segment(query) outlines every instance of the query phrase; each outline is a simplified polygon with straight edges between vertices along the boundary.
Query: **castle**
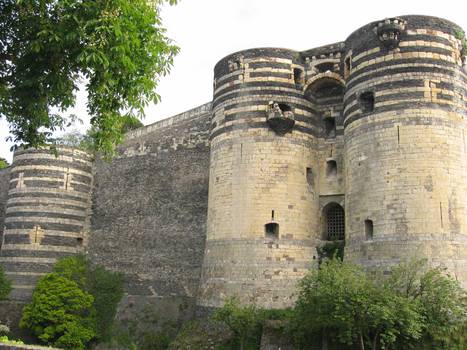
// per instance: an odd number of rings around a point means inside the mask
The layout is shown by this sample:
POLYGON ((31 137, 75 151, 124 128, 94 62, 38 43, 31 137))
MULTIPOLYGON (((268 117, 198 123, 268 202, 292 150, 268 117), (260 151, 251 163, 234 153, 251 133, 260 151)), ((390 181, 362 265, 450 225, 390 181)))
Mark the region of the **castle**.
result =
POLYGON ((29 299, 36 280, 50 269, 57 258, 84 252, 96 263, 125 274, 127 307, 139 302, 200 309, 219 307, 228 296, 237 295, 243 301, 274 309, 292 305, 297 281, 317 262, 317 248, 330 241, 345 241, 345 259, 366 266, 389 266, 413 255, 426 257, 432 264, 445 266, 465 286, 467 282, 467 77, 464 64, 462 29, 445 19, 422 16, 406 16, 373 22, 353 32, 345 41, 301 52, 275 48, 250 49, 225 56, 214 68, 214 101, 171 118, 131 131, 111 163, 96 159, 78 149, 60 147, 58 157, 46 149, 16 151, 12 166, 0 171, 0 226, 3 230, 0 261, 14 287, 10 299, 21 304, 29 299))

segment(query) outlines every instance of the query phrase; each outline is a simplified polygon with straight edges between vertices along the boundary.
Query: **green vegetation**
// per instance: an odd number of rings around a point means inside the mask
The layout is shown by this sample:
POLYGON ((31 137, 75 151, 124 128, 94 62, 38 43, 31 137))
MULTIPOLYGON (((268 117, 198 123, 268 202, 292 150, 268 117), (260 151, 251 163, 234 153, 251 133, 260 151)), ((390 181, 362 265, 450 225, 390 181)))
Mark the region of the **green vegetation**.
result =
POLYGON ((96 327, 95 312, 93 309, 94 298, 88 293, 79 288, 78 284, 74 281, 61 276, 57 273, 51 273, 42 278, 38 283, 33 294, 32 301, 24 308, 20 326, 27 329, 31 330, 38 339, 47 344, 68 349, 85 349, 85 345, 96 336, 96 327))
POLYGON ((122 295, 121 276, 113 274, 91 264, 82 256, 61 259, 55 266, 53 272, 40 280, 34 292, 32 302, 25 307, 21 325, 31 330, 42 342, 68 349, 84 349, 93 342, 105 342, 113 347, 143 350, 185 349, 248 350, 259 349, 264 327, 294 344, 297 349, 364 350, 465 350, 467 343, 467 296, 456 281, 440 268, 429 268, 425 260, 415 260, 398 265, 388 271, 376 270, 368 271, 359 266, 345 262, 336 256, 336 249, 329 249, 334 259, 323 258, 319 268, 311 270, 300 283, 298 297, 294 308, 285 310, 264 310, 252 305, 241 305, 237 298, 230 299, 207 320, 196 322, 190 321, 183 325, 168 322, 160 324, 158 315, 153 314, 147 321, 161 326, 136 332, 135 324, 113 326, 117 305, 122 295))
POLYGON ((344 254, 344 242, 340 241, 330 241, 332 242, 328 242, 321 246, 317 248, 318 257, 319 263, 320 264, 326 259, 330 259, 337 258, 341 260, 343 260, 344 254))
MULTIPOLYGON (((241 306, 236 299, 231 299, 214 315, 214 319, 224 324, 233 334, 228 345, 216 349, 259 349, 259 342, 263 327, 269 320, 279 320, 276 330, 281 336, 290 336, 297 349, 368 349, 377 350, 388 349, 406 350, 411 349, 424 350, 428 349, 461 350, 467 347, 467 300, 465 291, 441 268, 428 268, 425 260, 416 260, 398 265, 388 272, 376 271, 367 271, 356 265, 344 262, 338 259, 323 259, 319 269, 312 270, 300 283, 299 294, 295 307, 290 310, 261 310, 253 306, 241 306)), ((194 332, 190 334, 195 339, 201 338, 194 332)))
POLYGON ((110 337, 112 324, 116 313, 117 306, 123 294, 122 283, 122 275, 106 271, 100 267, 93 265, 82 256, 64 258, 58 261, 54 267, 53 272, 40 279, 33 293, 32 301, 23 310, 23 315, 20 326, 31 331, 38 339, 47 344, 67 349, 85 349, 91 340, 98 341, 108 341, 110 337))
POLYGON ((325 261, 319 269, 310 272, 300 283, 300 292, 289 327, 299 348, 306 349, 312 344, 321 344, 331 348, 348 349, 443 349, 458 350, 465 349, 465 331, 467 323, 467 305, 465 292, 460 288, 457 282, 450 277, 440 268, 428 269, 424 261, 413 261, 393 268, 389 277, 385 277, 380 273, 366 273, 361 267, 335 259, 325 261))
POLYGON ((261 337, 263 318, 263 311, 254 305, 241 306, 236 298, 232 298, 227 301, 223 307, 214 314, 213 319, 226 325, 233 334, 232 344, 233 348, 242 350, 247 349, 254 349, 259 348, 261 337))
POLYGON ((455 32, 455 37, 459 40, 461 41, 462 49, 462 54, 465 58, 467 55, 467 40, 465 34, 466 33, 462 30, 459 30, 455 32))
POLYGON ((3 169, 9 166, 9 164, 6 159, 5 159, 1 157, 0 158, 0 169, 3 169))
POLYGON ((20 340, 13 340, 8 338, 8 336, 0 336, 0 343, 3 343, 13 345, 20 345, 25 344, 20 340))
POLYGON ((139 119, 144 116, 144 108, 150 103, 159 101, 160 97, 155 91, 160 77, 168 73, 178 49, 167 37, 160 18, 160 7, 162 3, 176 4, 176 0, 116 0, 100 1, 86 0, 82 1, 60 0, 3 0, 0 13, 0 115, 10 124, 11 138, 17 143, 35 147, 53 142, 52 132, 66 128, 74 116, 66 117, 62 114, 76 103, 76 92, 80 84, 84 84, 88 94, 87 108, 95 132, 92 139, 94 148, 110 156, 122 138, 124 120, 129 117, 139 119))
MULTIPOLYGON (((57 145, 72 146, 89 152, 95 154, 98 150, 94 141, 96 137, 97 133, 97 129, 94 127, 92 127, 84 134, 76 130, 67 132, 53 142, 57 145)), ((145 126, 140 120, 135 117, 129 116, 122 117, 122 122, 121 129, 123 133, 145 126)))

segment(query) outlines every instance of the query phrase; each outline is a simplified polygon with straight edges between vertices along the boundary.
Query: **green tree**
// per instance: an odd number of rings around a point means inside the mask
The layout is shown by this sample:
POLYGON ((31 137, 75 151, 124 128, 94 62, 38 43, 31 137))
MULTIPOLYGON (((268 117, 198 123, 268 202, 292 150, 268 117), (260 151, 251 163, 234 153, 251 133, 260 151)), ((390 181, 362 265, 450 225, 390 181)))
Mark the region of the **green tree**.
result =
POLYGON ((96 336, 98 341, 108 341, 111 335, 111 329, 114 318, 116 314, 118 304, 123 296, 123 277, 121 274, 108 271, 101 267, 92 264, 82 255, 77 256, 61 258, 54 266, 54 272, 63 277, 72 280, 77 284, 79 288, 93 296, 93 308, 95 309, 97 325, 97 331, 96 336))
POLYGON ((467 292, 461 288, 458 282, 441 267, 429 268, 426 260, 415 259, 401 264, 393 269, 390 277, 385 281, 385 287, 390 288, 400 296, 417 304, 419 313, 422 320, 422 335, 419 349, 461 350, 467 348, 467 292))
POLYGON ((6 277, 3 269, 1 265, 0 268, 0 301, 6 299, 9 294, 11 290, 11 283, 6 277))
POLYGON ((100 341, 109 341, 112 324, 116 313, 118 303, 123 295, 123 279, 120 274, 107 271, 103 268, 92 264, 82 255, 60 259, 55 265, 52 273, 45 276, 39 281, 34 291, 32 302, 23 309, 23 315, 21 326, 30 330, 44 342, 68 349, 80 349, 91 340, 100 341))
POLYGON ((111 332, 114 319, 117 312, 117 307, 124 293, 123 288, 123 276, 118 273, 110 272, 99 266, 91 266, 87 269, 86 288, 94 298, 94 306, 96 310, 97 324, 97 337, 99 341, 109 341, 111 337, 111 332))
POLYGON ((240 305, 238 299, 230 297, 221 309, 217 310, 213 317, 215 321, 223 323, 231 330, 234 335, 235 348, 242 350, 247 349, 254 349, 258 348, 261 337, 263 318, 263 312, 254 305, 240 305))
POLYGON ((96 326, 95 313, 92 306, 94 300, 92 296, 80 289, 77 283, 56 273, 51 273, 40 279, 33 293, 32 300, 29 304, 25 306, 20 324, 22 328, 28 329, 42 341, 49 344, 67 349, 85 349, 85 345, 96 335, 96 326))
POLYGON ((6 159, 0 157, 0 169, 3 169, 9 166, 9 164, 6 159))
MULTIPOLYGON (((72 130, 65 133, 54 141, 56 145, 70 146, 82 149, 91 153, 95 153, 96 150, 94 140, 96 136, 97 131, 96 127, 92 127, 87 130, 88 131, 84 134, 77 130, 72 130)), ((122 132, 125 133, 136 129, 145 126, 140 120, 135 117, 129 116, 124 116, 122 119, 122 132)))
POLYGON ((0 23, 0 115, 9 122, 12 139, 17 143, 36 147, 53 141, 52 135, 55 130, 65 128, 70 120, 61 114, 75 103, 79 82, 83 82, 88 94, 87 108, 94 129, 93 140, 96 149, 110 155, 121 140, 126 118, 141 118, 144 114, 144 107, 160 99, 155 90, 159 77, 168 73, 178 49, 166 36, 160 17, 160 5, 165 2, 174 4, 177 0, 107 0, 103 1, 85 0, 1 0, 0 23))
POLYGON ((441 268, 429 268, 425 260, 416 260, 398 265, 389 271, 389 276, 381 271, 365 271, 359 266, 344 262, 339 259, 323 260, 319 269, 311 271, 300 283, 299 295, 288 327, 300 349, 309 349, 313 346, 346 349, 399 349, 433 349, 457 350, 466 349, 467 309, 466 295, 457 282, 441 268))
POLYGON ((323 347, 331 346, 338 346, 341 350, 346 348, 375 349, 390 348, 399 338, 408 341, 419 339, 421 332, 421 319, 417 313, 417 305, 393 293, 389 289, 380 287, 361 267, 335 259, 323 261, 319 269, 312 270, 300 283, 300 290, 291 322, 290 327, 298 345, 302 348, 321 343, 323 347))

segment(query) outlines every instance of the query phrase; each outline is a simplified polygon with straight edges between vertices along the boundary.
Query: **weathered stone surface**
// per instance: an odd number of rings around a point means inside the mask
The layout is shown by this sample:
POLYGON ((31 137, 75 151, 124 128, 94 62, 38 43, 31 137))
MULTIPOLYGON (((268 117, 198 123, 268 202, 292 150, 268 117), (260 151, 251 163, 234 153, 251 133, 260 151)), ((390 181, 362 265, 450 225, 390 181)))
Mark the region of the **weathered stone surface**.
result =
POLYGON ((92 159, 86 152, 68 147, 59 146, 55 151, 47 148, 38 150, 30 149, 20 149, 15 152, 13 163, 8 169, 9 176, 8 196, 4 211, 4 228, 0 260, 7 276, 12 282, 13 289, 9 297, 12 301, 28 301, 36 282, 40 276, 50 271, 53 264, 58 258, 82 252, 89 233, 89 227, 92 181, 92 159))
POLYGON ((3 240, 4 222, 5 208, 7 200, 9 184, 10 176, 10 168, 0 169, 0 250, 3 240))
POLYGON ((408 16, 373 22, 355 31, 345 41, 301 52, 271 48, 249 49, 226 56, 215 66, 213 102, 129 133, 113 162, 75 158, 69 148, 56 160, 42 150, 19 151, 11 168, 0 171, 0 224, 5 223, 0 259, 7 272, 16 279, 13 298, 26 300, 39 275, 49 270, 58 257, 78 253, 74 243, 85 227, 91 227, 81 243, 94 262, 125 274, 127 298, 169 313, 186 303, 190 311, 197 298, 199 315, 210 313, 230 296, 237 295, 242 301, 276 309, 294 304, 296 283, 317 262, 316 249, 332 237, 345 236, 345 258, 369 267, 389 266, 413 255, 427 258, 433 265, 445 265, 465 287, 467 282, 467 152, 466 133, 467 79, 461 41, 455 37, 459 27, 447 20, 423 16, 408 16), (273 131, 267 121, 277 115, 290 121, 287 126, 273 131), (87 209, 92 192, 92 209, 87 209))
POLYGON ((178 120, 169 125, 164 121, 130 133, 118 152, 118 156, 109 163, 98 159, 94 166, 94 182, 92 232, 87 253, 94 262, 112 270, 124 273, 126 281, 125 289, 131 299, 140 296, 158 298, 182 297, 193 305, 198 290, 205 237, 207 206, 207 193, 209 170, 209 145, 208 138, 210 104, 178 117, 178 120))

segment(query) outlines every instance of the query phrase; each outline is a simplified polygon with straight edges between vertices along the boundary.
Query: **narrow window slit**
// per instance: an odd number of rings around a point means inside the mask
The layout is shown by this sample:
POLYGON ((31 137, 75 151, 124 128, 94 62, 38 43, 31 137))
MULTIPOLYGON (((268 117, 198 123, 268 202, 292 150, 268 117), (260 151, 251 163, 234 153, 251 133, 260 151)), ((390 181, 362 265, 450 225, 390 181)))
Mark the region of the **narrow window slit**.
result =
POLYGON ((306 178, 308 185, 313 186, 314 186, 314 175, 312 169, 309 167, 307 167, 306 170, 306 178))
POLYGON ((344 74, 344 78, 346 78, 350 75, 351 67, 351 58, 350 56, 345 59, 344 74))
POLYGON ((366 240, 372 240, 373 238, 373 221, 368 219, 364 221, 365 236, 366 240))

